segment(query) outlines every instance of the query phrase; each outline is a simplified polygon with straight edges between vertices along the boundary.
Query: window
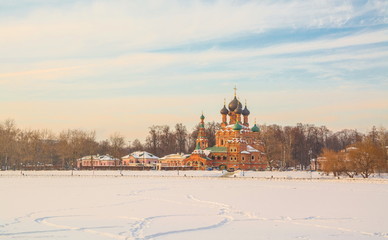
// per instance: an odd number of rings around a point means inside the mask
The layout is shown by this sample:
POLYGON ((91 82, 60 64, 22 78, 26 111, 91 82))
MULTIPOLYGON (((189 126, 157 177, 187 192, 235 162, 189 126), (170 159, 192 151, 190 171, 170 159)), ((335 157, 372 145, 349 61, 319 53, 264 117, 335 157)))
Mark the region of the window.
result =
POLYGON ((254 160, 255 158, 256 157, 252 156, 251 159, 254 160))

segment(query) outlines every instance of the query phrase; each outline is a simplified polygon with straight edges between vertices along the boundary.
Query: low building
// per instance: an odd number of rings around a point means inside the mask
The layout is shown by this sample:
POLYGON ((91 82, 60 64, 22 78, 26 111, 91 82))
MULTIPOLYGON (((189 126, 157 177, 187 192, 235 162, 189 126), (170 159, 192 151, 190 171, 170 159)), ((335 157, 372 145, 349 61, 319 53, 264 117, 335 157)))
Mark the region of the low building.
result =
MULTIPOLYGON (((322 156, 321 156, 316 159, 311 159, 310 162, 310 170, 317 171, 322 171, 324 168, 325 170, 325 165, 327 162, 327 161, 326 157, 322 156)), ((350 161, 349 158, 349 152, 353 151, 358 149, 358 148, 351 146, 352 147, 348 147, 340 151, 340 153, 343 153, 344 155, 343 161, 347 162, 350 161)))
POLYGON ((310 170, 315 171, 321 171, 323 169, 324 165, 325 164, 327 160, 326 157, 319 157, 315 159, 311 159, 310 162, 310 170))
POLYGON ((183 166, 183 161, 189 156, 191 155, 187 154, 182 154, 176 153, 178 154, 170 154, 163 157, 159 159, 160 165, 162 167, 179 167, 183 166))
POLYGON ((85 156, 79 159, 77 159, 77 168, 88 167, 100 167, 119 166, 120 164, 120 160, 109 155, 88 155, 90 156, 85 156))
POLYGON ((159 157, 145 151, 137 151, 123 157, 122 158, 122 165, 125 166, 152 166, 156 165, 159 161, 159 157))

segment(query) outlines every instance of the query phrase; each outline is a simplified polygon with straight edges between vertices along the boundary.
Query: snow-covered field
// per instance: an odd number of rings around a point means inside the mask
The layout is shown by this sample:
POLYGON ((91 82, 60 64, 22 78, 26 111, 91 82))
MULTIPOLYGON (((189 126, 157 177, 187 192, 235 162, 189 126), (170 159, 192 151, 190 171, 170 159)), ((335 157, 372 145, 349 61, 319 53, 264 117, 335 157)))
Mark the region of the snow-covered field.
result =
POLYGON ((239 172, 228 177, 219 177, 224 173, 217 171, 195 171, 181 172, 173 171, 165 172, 149 171, 145 172, 87 171, 62 172, 19 172, 8 171, 0 173, 0 239, 342 239, 388 239, 388 180, 380 178, 369 180, 347 180, 324 177, 317 173, 301 172, 239 172))

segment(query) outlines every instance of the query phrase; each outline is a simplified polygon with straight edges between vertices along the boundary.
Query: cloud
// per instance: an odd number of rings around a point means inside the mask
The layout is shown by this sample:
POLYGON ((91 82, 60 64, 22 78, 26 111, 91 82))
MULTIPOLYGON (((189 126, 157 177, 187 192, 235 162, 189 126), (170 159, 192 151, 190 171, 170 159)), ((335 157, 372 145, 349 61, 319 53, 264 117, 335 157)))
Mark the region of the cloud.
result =
POLYGON ((77 56, 105 56, 112 53, 118 53, 172 46, 180 44, 217 39, 266 31, 276 28, 316 28, 339 27, 346 25, 347 21, 358 14, 362 10, 347 2, 297 1, 290 2, 254 1, 239 3, 232 1, 216 1, 211 3, 204 1, 185 2, 179 1, 160 2, 154 1, 91 1, 81 2, 76 1, 65 7, 57 8, 50 5, 46 7, 33 8, 22 17, 0 19, 0 31, 4 37, 0 39, 0 49, 11 58, 23 57, 28 58, 36 57, 53 58, 77 56))
MULTIPOLYGON (((120 70, 124 67, 127 72, 135 75, 141 73, 154 70, 158 70, 168 66, 174 66, 178 68, 184 63, 199 67, 209 65, 237 61, 253 61, 252 58, 257 57, 268 57, 289 54, 300 54, 304 53, 331 49, 331 53, 324 53, 320 52, 311 56, 282 56, 285 60, 303 58, 316 63, 346 60, 364 59, 383 58, 388 56, 387 51, 385 47, 372 49, 354 49, 350 51, 345 51, 333 52, 333 49, 347 47, 356 47, 368 44, 388 42, 388 30, 379 30, 371 32, 364 32, 345 37, 329 39, 322 39, 292 43, 280 44, 265 48, 257 49, 229 50, 212 49, 198 52, 150 53, 144 52, 130 54, 109 58, 79 59, 74 59, 55 61, 45 61, 38 64, 33 63, 23 71, 17 72, 6 72, 0 73, 0 83, 4 83, 5 79, 9 81, 17 79, 22 79, 26 76, 32 78, 36 78, 46 79, 45 75, 51 76, 54 80, 57 77, 52 73, 58 73, 58 77, 72 73, 80 75, 84 69, 86 74, 94 73, 93 75, 101 74, 104 70, 109 71, 120 70)), ((10 68, 6 63, 3 67, 3 71, 10 68)), ((17 67, 23 66, 23 64, 18 64, 17 67)))

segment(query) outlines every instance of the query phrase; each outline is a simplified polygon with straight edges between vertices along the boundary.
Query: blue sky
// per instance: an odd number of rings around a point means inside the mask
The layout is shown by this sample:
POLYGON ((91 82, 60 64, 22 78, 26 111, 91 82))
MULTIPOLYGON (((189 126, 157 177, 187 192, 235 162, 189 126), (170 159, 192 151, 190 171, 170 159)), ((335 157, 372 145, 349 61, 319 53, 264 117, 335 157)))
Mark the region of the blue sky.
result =
POLYGON ((0 119, 13 118, 23 128, 48 128, 58 131, 68 128, 96 130, 101 140, 114 132, 120 132, 130 139, 139 138, 143 140, 152 124, 174 124, 180 122, 192 129, 202 110, 209 121, 220 121, 219 111, 225 98, 229 101, 233 96, 233 88, 236 84, 241 101, 247 100, 252 119, 262 124, 294 125, 299 122, 326 126, 333 130, 351 128, 366 131, 374 125, 387 127, 388 114, 388 1, 91 1, 0 0, 0 119))

